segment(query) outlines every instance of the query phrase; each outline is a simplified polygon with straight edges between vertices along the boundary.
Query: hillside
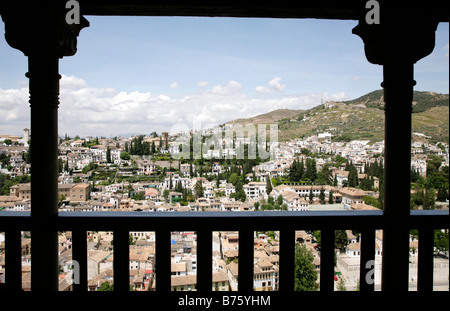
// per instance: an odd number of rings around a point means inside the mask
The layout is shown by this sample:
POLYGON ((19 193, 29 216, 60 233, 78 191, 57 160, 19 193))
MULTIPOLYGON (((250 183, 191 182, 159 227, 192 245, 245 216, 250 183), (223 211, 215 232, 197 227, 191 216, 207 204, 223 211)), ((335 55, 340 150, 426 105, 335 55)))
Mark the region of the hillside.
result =
POLYGON ((309 136, 323 132, 330 132, 334 135, 336 140, 347 141, 355 139, 366 139, 374 141, 382 140, 384 136, 384 111, 374 108, 368 108, 356 107, 352 105, 339 105, 329 108, 325 108, 323 104, 307 111, 300 113, 294 120, 278 122, 279 132, 279 140, 284 141, 299 137, 309 136))
POLYGON ((440 141, 449 142, 449 108, 444 106, 434 107, 425 111, 418 113, 414 113, 412 116, 412 122, 413 132, 418 132, 432 137, 433 140, 440 141))
MULTIPOLYGON (((344 141, 359 139, 378 141, 384 139, 384 113, 383 90, 378 90, 350 101, 324 104, 308 110, 291 110, 285 109, 275 110, 252 118, 235 120, 227 123, 238 124, 278 123, 280 141, 285 141, 295 138, 299 138, 316 134, 327 131, 333 134, 335 140, 344 141)), ((414 92, 413 112, 412 116, 413 132, 419 132, 431 137, 435 141, 449 141, 449 95, 430 92, 414 92)))
MULTIPOLYGON (((413 113, 417 113, 425 111, 434 107, 443 106, 449 106, 449 94, 441 94, 433 92, 414 91, 413 98, 413 113)), ((358 105, 362 104, 369 108, 374 108, 383 109, 384 105, 383 90, 376 90, 353 100, 345 101, 346 104, 353 105, 358 105)))
POLYGON ((265 123, 267 124, 279 121, 285 118, 295 118, 302 110, 279 109, 270 112, 253 117, 245 119, 237 119, 227 123, 232 124, 246 124, 250 123, 255 124, 260 124, 265 123))

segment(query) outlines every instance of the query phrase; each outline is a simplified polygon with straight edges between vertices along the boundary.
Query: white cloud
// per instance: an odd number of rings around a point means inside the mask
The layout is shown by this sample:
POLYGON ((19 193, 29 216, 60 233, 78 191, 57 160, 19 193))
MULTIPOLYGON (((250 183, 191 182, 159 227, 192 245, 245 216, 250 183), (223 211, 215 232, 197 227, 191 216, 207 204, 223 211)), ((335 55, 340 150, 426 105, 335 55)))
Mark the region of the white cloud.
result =
POLYGON ((242 86, 239 82, 233 80, 229 81, 227 85, 222 86, 222 85, 215 85, 211 91, 214 94, 225 95, 229 95, 236 94, 240 93, 242 89, 242 86))
POLYGON ((353 79, 355 81, 365 81, 365 79, 360 76, 354 76, 353 79))
POLYGON ((166 102, 170 101, 170 97, 165 95, 159 95, 158 98, 159 99, 163 101, 168 101, 166 102))
POLYGON ((197 84, 198 87, 203 88, 209 85, 210 84, 206 81, 198 81, 197 84))
POLYGON ((65 88, 66 89, 76 89, 83 88, 87 87, 87 82, 86 84, 85 80, 78 78, 74 76, 69 76, 62 74, 61 76, 60 85, 61 89, 65 88))
MULTIPOLYGON (((220 124, 239 118, 244 118, 253 116, 279 108, 296 109, 307 109, 320 104, 322 100, 343 100, 347 98, 345 93, 330 94, 326 93, 302 94, 293 94, 281 96, 270 96, 262 98, 253 98, 244 94, 242 83, 232 80, 225 84, 216 85, 208 89, 206 83, 201 85, 206 89, 181 97, 173 97, 161 94, 153 94, 149 92, 128 92, 120 91, 110 88, 98 88, 90 87, 86 81, 72 76, 63 76, 61 82, 59 117, 59 134, 67 133, 72 136, 77 135, 113 136, 122 134, 159 132, 170 129, 177 124, 189 128, 220 124)), ((21 134, 24 127, 29 127, 29 97, 28 88, 0 90, 0 134, 21 134)), ((274 79, 269 82, 269 87, 280 90, 285 89, 278 79, 274 79)))
POLYGON ((267 93, 271 92, 267 87, 258 86, 254 89, 258 92, 261 93, 267 93))
POLYGON ((276 77, 274 78, 268 82, 268 86, 266 87, 262 86, 258 86, 254 89, 258 92, 261 93, 282 92, 283 91, 286 85, 280 83, 281 79, 280 77, 276 77))
POLYGON ((178 87, 178 82, 175 81, 170 84, 170 88, 174 89, 178 87))
POLYGON ((22 133, 22 129, 26 127, 30 127, 29 117, 30 113, 29 106, 29 93, 28 88, 14 89, 8 89, 4 90, 0 88, 0 133, 3 134, 19 135, 22 133))

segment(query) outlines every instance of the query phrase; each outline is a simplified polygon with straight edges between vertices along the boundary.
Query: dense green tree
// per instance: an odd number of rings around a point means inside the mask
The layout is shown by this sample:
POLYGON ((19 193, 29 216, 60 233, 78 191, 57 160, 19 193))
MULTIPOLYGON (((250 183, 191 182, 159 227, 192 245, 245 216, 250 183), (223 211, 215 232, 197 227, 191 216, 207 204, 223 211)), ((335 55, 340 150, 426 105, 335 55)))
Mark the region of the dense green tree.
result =
POLYGON ((354 166, 351 161, 348 166, 348 172, 349 170, 348 179, 348 186, 351 187, 357 187, 358 185, 358 172, 355 166, 354 166))
POLYGON ((246 198, 246 196, 245 192, 241 187, 241 189, 235 192, 230 194, 230 198, 235 198, 233 199, 240 200, 241 202, 245 202, 246 198))
POLYGON ((283 203, 283 199, 282 195, 279 195, 277 198, 277 202, 279 206, 280 204, 280 207, 283 203))
POLYGON ((410 178, 412 183, 413 183, 417 182, 420 177, 420 174, 418 170, 411 168, 410 178))
POLYGON ((108 145, 106 152, 106 161, 107 163, 111 163, 112 162, 111 157, 111 151, 109 146, 108 145))
POLYGON ((333 180, 332 173, 327 164, 325 164, 322 168, 320 172, 317 174, 317 178, 316 183, 323 185, 331 185, 333 184, 333 180))
POLYGON ((299 181, 303 179, 305 172, 305 168, 304 159, 302 158, 301 162, 299 164, 297 172, 298 172, 298 179, 299 181))
MULTIPOLYGON (((6 185, 8 179, 6 174, 0 173, 0 195, 2 195, 4 191, 3 190, 2 188, 6 185)), ((8 186, 7 194, 9 194, 9 188, 8 186)))
POLYGON ((306 161, 306 166, 305 177, 307 178, 313 183, 316 181, 317 177, 317 172, 316 161, 315 159, 307 158, 306 161))
POLYGON ((90 162, 89 164, 82 169, 82 173, 85 174, 90 171, 96 169, 98 166, 99 165, 93 162, 90 162))
POLYGON ((423 209, 426 210, 430 210, 435 209, 435 193, 434 189, 426 189, 424 197, 423 205, 423 209))
POLYGON ((30 144, 26 153, 25 154, 24 159, 26 163, 27 164, 31 164, 31 144, 30 144))
POLYGON ((266 180, 266 193, 269 195, 272 191, 272 185, 269 177, 267 177, 266 180))
POLYGON ((142 155, 150 155, 150 142, 147 141, 142 143, 142 155))
POLYGON ((365 204, 373 206, 378 208, 381 209, 380 203, 378 199, 374 198, 373 196, 367 195, 363 197, 363 200, 365 204))
POLYGON ((123 160, 130 160, 130 158, 131 158, 129 153, 126 151, 121 153, 120 158, 123 160))
POLYGON ((302 180, 304 173, 304 165, 303 158, 301 162, 300 163, 298 159, 294 159, 289 171, 289 180, 293 182, 298 182, 302 180))
POLYGON ((320 191, 319 197, 321 204, 325 204, 325 192, 323 186, 320 191))
POLYGON ((102 283, 101 287, 96 291, 114 291, 114 284, 111 285, 109 282, 110 281, 105 281, 107 282, 102 283))
POLYGON ((445 186, 442 186, 438 191, 437 197, 437 201, 444 202, 449 198, 449 193, 448 188, 447 190, 445 186))
POLYGON ((150 142, 146 141, 145 142, 143 141, 144 137, 145 136, 141 135, 140 136, 133 138, 130 148, 129 153, 132 155, 149 155, 150 153, 150 142))
POLYGON ((236 173, 235 173, 233 173, 229 176, 228 181, 228 182, 234 185, 235 187, 237 182, 238 181, 239 177, 236 173))
POLYGON ((296 178, 296 172, 298 164, 297 160, 295 158, 294 160, 290 167, 289 172, 289 180, 293 182, 297 181, 296 178))
POLYGON ((137 201, 142 200, 146 199, 145 198, 145 193, 141 192, 138 192, 133 195, 133 199, 137 201))
POLYGON ((198 180, 195 185, 194 188, 196 198, 198 198, 203 197, 204 193, 202 183, 200 180, 198 180))
POLYGON ((435 230, 434 239, 434 244, 435 250, 439 253, 443 253, 448 252, 449 248, 449 238, 448 229, 444 229, 446 230, 435 230))
POLYGON ((64 166, 63 160, 60 158, 58 160, 58 172, 59 174, 62 173, 64 166))
POLYGON ((436 171, 438 171, 440 167, 442 162, 442 158, 434 155, 432 155, 428 157, 427 163, 427 167, 426 171, 427 177, 428 178, 433 175, 436 171))
MULTIPOLYGON (((0 153, 0 163, 4 166, 10 165, 9 164, 10 160, 10 156, 9 156, 4 153, 0 153)), ((25 153, 23 156, 23 157, 26 162, 25 155, 25 153)))
POLYGON ((371 179, 367 173, 364 178, 361 182, 359 186, 362 190, 369 191, 373 190, 374 184, 373 176, 371 179))
POLYGON ((335 247, 340 250, 343 251, 348 244, 348 238, 345 230, 336 230, 335 233, 335 247))
POLYGON ((313 263, 314 257, 311 251, 306 249, 305 245, 301 245, 295 244, 295 256, 294 285, 294 291, 318 291, 318 285, 317 281, 318 277, 317 272, 313 263))
POLYGON ((258 201, 254 203, 254 206, 255 210, 259 210, 260 205, 260 201, 259 203, 258 201))
POLYGON ((334 204, 334 198, 333 196, 334 194, 332 189, 330 189, 329 194, 328 203, 330 204, 334 204))

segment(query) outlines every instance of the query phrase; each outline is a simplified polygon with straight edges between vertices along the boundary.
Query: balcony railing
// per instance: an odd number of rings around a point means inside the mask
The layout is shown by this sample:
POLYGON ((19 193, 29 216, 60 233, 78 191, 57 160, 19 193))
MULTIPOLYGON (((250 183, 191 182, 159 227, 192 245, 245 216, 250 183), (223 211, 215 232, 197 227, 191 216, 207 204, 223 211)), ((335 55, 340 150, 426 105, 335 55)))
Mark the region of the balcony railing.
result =
MULTIPOLYGON (((26 212, 0 212, 0 231, 5 232, 6 263, 4 291, 21 292, 21 231, 30 231, 33 237, 33 228, 41 228, 45 225, 48 229, 56 231, 72 231, 73 241, 72 247, 73 257, 80 265, 80 284, 73 284, 73 296, 87 291, 87 246, 86 235, 87 231, 114 231, 114 290, 118 293, 129 292, 129 231, 154 231, 156 235, 156 292, 168 293, 171 289, 170 240, 172 231, 197 231, 197 290, 204 292, 212 291, 212 231, 239 231, 239 292, 253 292, 253 269, 254 231, 267 230, 280 230, 279 292, 293 293, 294 287, 295 230, 321 230, 321 247, 320 294, 328 294, 334 291, 334 231, 342 229, 353 229, 360 230, 363 237, 361 247, 360 289, 362 294, 374 291, 374 283, 368 285, 366 275, 370 270, 364 263, 375 258, 375 230, 384 229, 394 225, 401 230, 419 229, 418 292, 429 292, 433 290, 433 242, 435 229, 449 229, 449 211, 431 210, 433 211, 413 211, 400 222, 393 224, 387 221, 382 211, 375 211, 273 212, 178 212, 174 213, 122 212, 63 212, 51 223, 44 224, 34 223, 30 214, 26 212)), ((398 271, 408 269, 408 263, 398 261, 398 271)))

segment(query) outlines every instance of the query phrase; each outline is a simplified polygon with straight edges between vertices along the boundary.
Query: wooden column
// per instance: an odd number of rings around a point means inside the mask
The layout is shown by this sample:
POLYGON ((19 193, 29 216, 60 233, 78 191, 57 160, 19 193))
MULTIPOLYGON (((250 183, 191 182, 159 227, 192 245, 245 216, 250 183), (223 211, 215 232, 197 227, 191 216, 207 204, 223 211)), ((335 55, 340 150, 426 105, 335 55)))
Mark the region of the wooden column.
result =
POLYGON ((247 228, 243 229, 241 228, 239 231, 239 253, 238 276, 238 291, 251 292, 253 291, 253 276, 254 272, 253 270, 254 266, 253 262, 254 252, 254 231, 247 228))
POLYGON ((295 269, 294 265, 295 255, 295 230, 288 228, 283 228, 280 232, 280 249, 279 262, 280 260, 279 269, 279 291, 287 291, 289 292, 294 291, 294 275, 295 269))
POLYGON ((32 54, 28 57, 29 65, 29 70, 26 76, 29 78, 32 135, 31 146, 32 153, 31 160, 32 172, 31 189, 32 207, 31 205, 32 225, 31 235, 32 261, 31 267, 32 275, 32 290, 39 289, 58 291, 58 243, 57 231, 54 227, 58 212, 58 169, 57 165, 58 149, 58 116, 59 94, 59 81, 60 77, 58 67, 59 59, 56 55, 46 54, 32 54))
POLYGON ((367 24, 364 15, 360 20, 358 25, 353 29, 353 33, 361 37, 364 42, 366 56, 369 62, 383 66, 383 82, 385 109, 385 141, 384 210, 385 225, 383 235, 382 291, 408 291, 409 231, 408 222, 410 207, 410 175, 411 153, 411 120, 414 80, 414 63, 431 53, 434 49, 435 37, 435 31, 438 23, 435 18, 436 14, 414 4, 408 7, 397 7, 392 3, 383 2, 380 6, 380 19, 379 24, 367 24))
POLYGON ((63 3, 44 3, 38 2, 24 6, 20 3, 14 4, 10 2, 4 8, 2 15, 5 25, 5 37, 9 45, 22 51, 28 58, 28 71, 26 75, 29 79, 31 115, 31 164, 32 168, 31 195, 31 212, 32 220, 31 237, 32 248, 31 285, 33 291, 58 291, 58 246, 56 225, 58 214, 58 168, 57 164, 58 150, 58 117, 59 95, 59 59, 65 56, 70 56, 76 54, 76 39, 81 29, 90 24, 82 17, 79 24, 68 25, 65 20, 65 11, 63 3))
POLYGON ((383 67, 384 80, 382 84, 384 89, 385 111, 385 164, 384 187, 384 214, 387 220, 387 225, 383 233, 383 251, 382 290, 397 291, 408 291, 409 253, 409 229, 402 220, 409 216, 410 205, 411 133, 411 116, 414 80, 413 79, 413 64, 408 61, 388 61, 383 67))
POLYGON ((171 231, 166 229, 160 229, 156 231, 156 243, 155 247, 156 257, 155 269, 156 277, 156 291, 161 292, 170 292, 171 290, 171 231))
POLYGON ((206 228, 203 228, 197 231, 197 290, 199 291, 208 292, 212 291, 212 231, 206 228))

